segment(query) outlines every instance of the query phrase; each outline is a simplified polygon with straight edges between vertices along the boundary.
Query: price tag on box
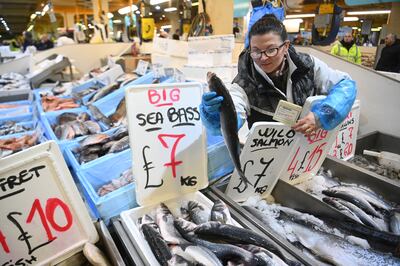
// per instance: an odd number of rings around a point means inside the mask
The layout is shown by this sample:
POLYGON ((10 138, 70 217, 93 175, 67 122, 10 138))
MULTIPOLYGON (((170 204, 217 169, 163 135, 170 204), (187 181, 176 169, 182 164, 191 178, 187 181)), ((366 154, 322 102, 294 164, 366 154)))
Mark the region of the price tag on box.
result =
POLYGON ((141 75, 145 75, 147 73, 148 65, 149 67, 149 62, 143 60, 139 60, 137 67, 135 71, 137 74, 141 75))
POLYGON ((0 265, 53 265, 80 251, 86 242, 96 243, 98 237, 97 233, 66 165, 58 146, 54 141, 50 141, 10 156, 0 160, 0 214, 0 265))
POLYGON ((136 179, 136 192, 137 202, 142 206, 176 197, 180 195, 197 191, 208 186, 207 163, 207 153, 205 136, 201 122, 198 107, 201 101, 202 87, 200 83, 176 83, 170 84, 138 85, 127 88, 126 93, 127 110, 131 148, 135 151, 133 155, 134 175, 136 179))

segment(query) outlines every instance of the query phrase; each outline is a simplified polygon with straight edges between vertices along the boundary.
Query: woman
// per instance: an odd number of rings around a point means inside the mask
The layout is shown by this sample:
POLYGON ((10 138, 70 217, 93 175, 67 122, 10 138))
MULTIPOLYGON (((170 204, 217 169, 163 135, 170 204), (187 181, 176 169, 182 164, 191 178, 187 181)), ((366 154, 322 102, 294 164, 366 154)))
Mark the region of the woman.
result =
MULTIPOLYGON (((341 123, 350 111, 356 96, 355 82, 345 73, 330 68, 319 59, 307 54, 297 53, 289 43, 284 25, 273 15, 266 15, 253 25, 249 33, 250 47, 241 53, 238 64, 238 74, 233 81, 230 91, 238 114, 238 130, 247 118, 249 129, 255 121, 271 121, 279 100, 285 100, 303 106, 308 96, 327 95, 325 99, 311 107, 311 112, 297 122, 292 128, 304 134, 309 134, 319 128, 331 130, 341 123)), ((219 110, 223 97, 217 95, 213 92, 208 92, 203 94, 200 110, 202 120, 209 132, 213 135, 220 135, 220 119, 219 110)))

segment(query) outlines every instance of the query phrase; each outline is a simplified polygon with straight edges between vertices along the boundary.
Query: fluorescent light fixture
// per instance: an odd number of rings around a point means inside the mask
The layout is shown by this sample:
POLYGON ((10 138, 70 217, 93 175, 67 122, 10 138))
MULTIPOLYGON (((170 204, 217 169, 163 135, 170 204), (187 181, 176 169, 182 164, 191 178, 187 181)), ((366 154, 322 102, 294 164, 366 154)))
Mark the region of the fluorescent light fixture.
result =
POLYGON ((172 28, 172 25, 165 25, 161 26, 161 29, 168 29, 172 28))
POLYGON ((300 31, 305 31, 305 28, 300 28, 300 31))
POLYGON ((357 30, 359 28, 357 27, 352 27, 353 30, 357 30))
POLYGON ((199 2, 194 2, 196 3, 192 3, 192 6, 198 6, 199 4, 199 2))
POLYGON ((287 19, 300 18, 304 18, 315 17, 315 14, 294 14, 292 15, 286 15, 285 19, 286 18, 287 19))
POLYGON ((178 13, 182 15, 184 13, 181 11, 178 13))
POLYGON ((162 17, 165 18, 165 15, 163 13, 162 17))
POLYGON ((112 13, 108 12, 107 15, 108 19, 110 19, 114 17, 114 15, 112 13))
POLYGON ((344 17, 344 20, 342 21, 347 22, 352 22, 357 21, 360 19, 357 17, 344 17))
POLYGON ((138 7, 135 5, 130 6, 132 7, 128 6, 124 7, 118 10, 118 12, 120 15, 124 15, 129 13, 131 12, 131 8, 132 8, 132 12, 138 10, 138 7))
POLYGON ((27 31, 31 31, 33 29, 34 25, 33 24, 29 26, 27 30, 27 31))
POLYGON ((300 27, 300 23, 304 22, 303 21, 303 19, 299 19, 300 18, 296 19, 285 19, 283 22, 288 33, 289 32, 298 32, 300 27))
POLYGON ((137 14, 140 14, 140 11, 138 10, 134 12, 137 14))
POLYGON ((161 8, 158 4, 155 8, 156 10, 160 10, 161 8))
POLYGON ((149 12, 149 16, 152 16, 154 14, 151 12, 149 12))
POLYGON ((376 10, 374 11, 351 11, 347 12, 347 15, 371 15, 388 14, 392 12, 389 10, 376 10))
POLYGON ((169 0, 150 0, 150 5, 157 5, 162 3, 169 2, 169 0))
POLYGON ((115 24, 119 24, 123 22, 122 21, 118 19, 117 20, 113 20, 114 25, 115 24))
POLYGON ((35 14, 31 14, 30 19, 33 20, 35 19, 37 15, 34 13, 35 14))
POLYGON ((167 12, 173 12, 177 10, 177 8, 175 7, 168 7, 170 8, 165 8, 164 11, 167 12))
POLYGON ((379 28, 372 28, 371 31, 373 32, 377 32, 381 30, 381 28, 377 27, 379 28))
POLYGON ((37 15, 41 15, 41 11, 36 11, 35 14, 37 15))

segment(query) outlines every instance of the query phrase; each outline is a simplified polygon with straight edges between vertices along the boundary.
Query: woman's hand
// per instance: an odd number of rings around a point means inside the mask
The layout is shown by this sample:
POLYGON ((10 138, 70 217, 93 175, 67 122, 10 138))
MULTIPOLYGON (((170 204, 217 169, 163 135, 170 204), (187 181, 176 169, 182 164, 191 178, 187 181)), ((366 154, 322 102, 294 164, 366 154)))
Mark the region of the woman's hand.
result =
POLYGON ((295 125, 292 126, 292 129, 303 134, 308 135, 318 129, 317 125, 316 124, 316 120, 314 114, 311 112, 309 112, 305 117, 299 120, 298 121, 295 125))

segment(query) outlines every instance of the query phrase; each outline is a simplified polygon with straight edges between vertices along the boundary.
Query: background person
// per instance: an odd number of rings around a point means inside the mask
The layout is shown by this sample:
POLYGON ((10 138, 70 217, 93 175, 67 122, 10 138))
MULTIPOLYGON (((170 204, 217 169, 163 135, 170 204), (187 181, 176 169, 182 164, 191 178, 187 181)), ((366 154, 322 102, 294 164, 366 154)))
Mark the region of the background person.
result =
POLYGON ((334 55, 338 56, 344 59, 353 63, 360 64, 361 64, 361 53, 360 48, 356 45, 353 37, 351 33, 347 32, 344 36, 342 40, 334 45, 331 50, 331 54, 334 55))
POLYGON ((376 70, 383 71, 391 72, 400 73, 400 40, 398 40, 394 34, 388 34, 385 38, 385 46, 382 50, 380 58, 376 66, 376 70))

